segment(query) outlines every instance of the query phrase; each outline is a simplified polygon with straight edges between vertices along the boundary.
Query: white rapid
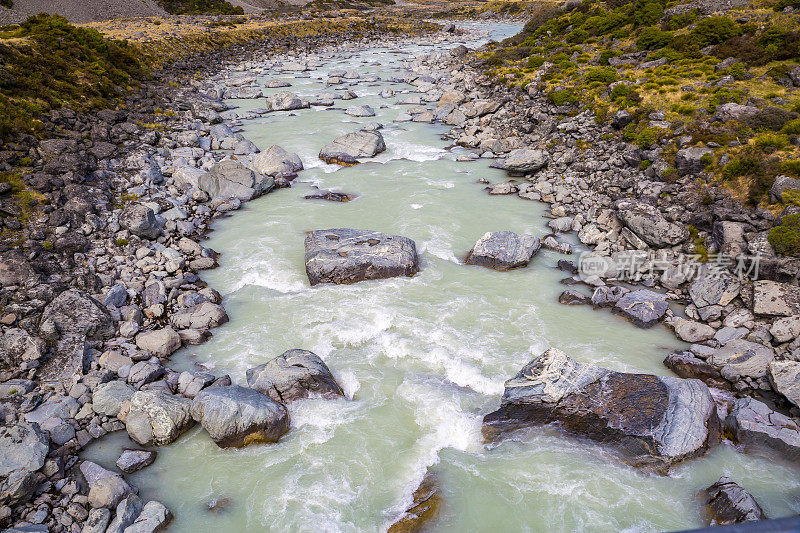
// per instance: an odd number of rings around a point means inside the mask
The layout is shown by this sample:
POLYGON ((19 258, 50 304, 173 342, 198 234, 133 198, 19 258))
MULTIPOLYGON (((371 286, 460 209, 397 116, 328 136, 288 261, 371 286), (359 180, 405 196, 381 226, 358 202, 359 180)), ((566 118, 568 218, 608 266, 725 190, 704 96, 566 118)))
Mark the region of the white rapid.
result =
MULTIPOLYGON (((517 198, 488 196, 476 179, 505 180, 504 174, 489 168, 489 161, 455 162, 459 149, 448 150, 444 126, 393 121, 406 107, 395 104, 404 94, 383 100, 380 90, 413 91, 410 85, 385 81, 405 73, 403 61, 436 48, 420 44, 321 52, 309 77, 267 71, 262 77, 287 79, 296 93, 308 97, 344 87, 325 87, 327 71, 346 69, 381 81, 351 81, 356 100, 335 103, 339 109, 318 108, 269 114, 243 122, 244 133, 262 149, 275 144, 300 154, 306 167, 292 186, 251 202, 233 216, 218 223, 207 244, 222 253, 220 268, 202 276, 223 294, 231 320, 205 345, 186 349, 173 356, 173 367, 184 370, 199 362, 244 384, 245 371, 291 348, 311 349, 327 362, 349 399, 301 401, 291 406, 292 429, 278 444, 234 450, 218 449, 199 426, 160 451, 157 463, 130 477, 145 496, 165 502, 176 516, 172 531, 383 531, 411 501, 411 494, 429 467, 437 471, 445 501, 434 531, 660 531, 701 526, 696 492, 727 474, 754 494, 770 518, 800 512, 800 478, 798 468, 741 454, 728 445, 678 467, 670 476, 646 475, 619 462, 592 443, 568 438, 544 427, 489 448, 480 441, 480 418, 498 406, 504 382, 533 356, 553 345, 577 359, 617 369, 669 375, 661 360, 680 343, 664 328, 643 331, 606 312, 557 304, 563 274, 553 267, 562 256, 542 250, 526 269, 500 273, 458 262, 483 233, 494 229, 545 234, 544 205, 517 198), (309 286, 304 270, 303 245, 305 231, 340 227, 372 229, 414 238, 421 254, 421 271, 416 277, 359 283, 351 286, 309 286), (335 137, 371 121, 383 122, 387 151, 374 160, 348 169, 326 165, 316 158, 320 148, 335 137), (304 200, 315 186, 359 195, 349 204, 304 200), (343 106, 369 104, 378 112, 375 118, 353 118, 343 113, 343 106), (220 513, 208 512, 207 503, 226 498, 230 504, 220 513)), ((123 435, 113 435, 93 447, 87 454, 108 466, 127 442, 123 435)), ((517 32, 518 25, 483 24, 496 40, 517 32)), ((241 113, 263 105, 263 101, 237 101, 241 113)))

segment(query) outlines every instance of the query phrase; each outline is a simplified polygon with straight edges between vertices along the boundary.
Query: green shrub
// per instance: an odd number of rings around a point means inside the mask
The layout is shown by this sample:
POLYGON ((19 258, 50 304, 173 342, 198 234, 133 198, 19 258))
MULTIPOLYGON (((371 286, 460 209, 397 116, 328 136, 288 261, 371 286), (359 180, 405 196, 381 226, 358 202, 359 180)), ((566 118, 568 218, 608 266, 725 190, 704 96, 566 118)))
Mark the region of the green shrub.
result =
POLYGON ((661 128, 655 127, 646 127, 637 134, 634 140, 635 144, 641 148, 645 149, 651 146, 666 135, 667 131, 661 128))
POLYGON ((780 168, 782 173, 800 177, 800 160, 786 160, 781 163, 780 168))
POLYGON ((535 56, 530 56, 527 63, 527 67, 533 69, 537 69, 542 66, 545 61, 544 57, 540 55, 533 55, 535 56))
POLYGON ((793 256, 800 256, 800 214, 788 215, 783 217, 781 225, 774 227, 769 231, 768 240, 778 254, 793 256))
POLYGON ((691 11, 675 15, 669 18, 667 22, 667 27, 673 31, 686 27, 696 21, 699 15, 699 9, 692 9, 691 11))
POLYGON ((754 144, 763 151, 770 152, 785 148, 789 143, 788 136, 783 134, 771 133, 763 133, 754 138, 754 144))
POLYGON ((557 106, 561 106, 569 104, 574 105, 578 103, 579 99, 572 89, 565 88, 565 89, 556 90, 552 91, 548 94, 548 98, 551 103, 557 106))
POLYGON ((745 157, 734 159, 725 165, 722 171, 723 178, 729 179, 743 176, 754 173, 758 168, 759 162, 756 158, 745 156, 745 157))
POLYGON ((584 30, 580 28, 577 28, 567 35, 567 42, 575 44, 583 43, 588 37, 588 33, 584 30))
POLYGON ((781 196, 784 204, 787 205, 791 205, 800 206, 800 189, 791 188, 787 188, 781 192, 781 196))
POLYGON ((620 83, 613 88, 610 94, 610 99, 615 100, 622 98, 627 98, 631 91, 630 87, 624 84, 620 83))
POLYGON ((699 20, 690 34, 701 48, 708 45, 720 44, 731 38, 741 35, 741 28, 731 18, 724 16, 714 16, 699 20))
POLYGON ((635 0, 633 10, 633 22, 635 27, 644 26, 650 26, 658 22, 662 17, 665 6, 665 2, 657 0, 635 0))
POLYGON ((800 135, 800 119, 796 119, 789 121, 785 124, 781 130, 784 133, 790 135, 800 135))
POLYGON ((666 32, 654 26, 642 28, 636 41, 637 47, 641 50, 652 50, 664 48, 672 42, 672 35, 670 32, 666 32))
POLYGON ((609 61, 611 58, 620 56, 621 54, 620 52, 613 50, 603 50, 600 55, 598 60, 599 64, 605 66, 609 65, 609 61))
POLYGON ((119 247, 123 247, 127 245, 128 243, 127 239, 122 238, 118 238, 117 240, 116 238, 116 246, 119 247))
POLYGON ((747 70, 745 66, 742 62, 737 62, 732 65, 726 70, 727 75, 731 76, 737 80, 743 80, 747 78, 747 70))
POLYGON ((612 68, 595 67, 586 72, 585 79, 587 83, 600 82, 607 85, 616 81, 619 79, 617 72, 612 68))
POLYGON ((177 15, 195 15, 206 14, 229 15, 243 15, 244 11, 242 7, 235 7, 225 0, 158 0, 167 12, 177 15))

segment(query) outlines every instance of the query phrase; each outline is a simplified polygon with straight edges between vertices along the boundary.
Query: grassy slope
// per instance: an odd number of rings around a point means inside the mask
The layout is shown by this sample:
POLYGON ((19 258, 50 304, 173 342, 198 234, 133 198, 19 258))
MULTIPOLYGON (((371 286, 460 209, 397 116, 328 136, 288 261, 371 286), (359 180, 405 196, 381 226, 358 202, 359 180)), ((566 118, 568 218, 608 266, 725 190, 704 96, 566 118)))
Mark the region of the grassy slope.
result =
POLYGON ((555 3, 541 2, 522 33, 500 44, 483 58, 488 69, 500 82, 527 86, 545 62, 553 64, 539 80, 553 103, 593 109, 601 122, 620 110, 628 110, 636 119, 621 135, 645 149, 657 144, 664 147, 667 162, 677 149, 673 137, 690 134, 695 143, 718 144, 707 168, 740 199, 753 205, 767 201, 766 192, 778 173, 800 176, 798 140, 800 121, 791 120, 800 109, 800 94, 784 86, 787 71, 800 60, 800 29, 796 15, 781 13, 776 1, 759 1, 719 16, 702 16, 697 10, 677 8, 684 13, 669 16, 664 12, 679 3, 655 0, 586 0, 577 8, 568 12, 555 3), (723 124, 712 120, 716 107, 725 102, 748 103, 766 110, 757 118, 746 123, 731 122, 723 124), (669 62, 662 66, 609 65, 609 59, 631 52, 646 52, 648 61, 664 58, 669 62), (671 128, 663 129, 650 125, 649 114, 662 111, 671 128), (714 67, 731 56, 737 60, 721 71, 714 67), (734 77, 727 84, 723 76, 734 77))

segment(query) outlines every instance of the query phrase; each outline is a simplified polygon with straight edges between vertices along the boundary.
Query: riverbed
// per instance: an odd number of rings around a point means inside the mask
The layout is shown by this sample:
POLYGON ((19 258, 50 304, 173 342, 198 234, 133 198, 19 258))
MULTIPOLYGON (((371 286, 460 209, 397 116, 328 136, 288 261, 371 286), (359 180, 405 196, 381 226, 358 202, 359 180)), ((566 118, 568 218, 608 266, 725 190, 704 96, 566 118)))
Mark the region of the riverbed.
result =
MULTIPOLYGON (((202 278, 222 293, 230 320, 204 345, 183 349, 172 357, 172 366, 182 371, 200 363, 244 385, 246 370, 295 347, 313 351, 326 361, 348 397, 340 400, 303 400, 290 406, 292 430, 276 444, 227 451, 217 447, 199 426, 160 452, 155 464, 130 477, 145 497, 164 502, 175 515, 172 531, 383 531, 411 502, 411 494, 429 468, 438 473, 444 503, 434 531, 665 531, 702 526, 696 493, 726 474, 753 494, 770 518, 800 512, 800 469, 742 454, 725 443, 707 456, 679 465, 669 476, 649 475, 624 465, 596 444, 563 436, 551 428, 534 430, 494 446, 483 445, 480 433, 481 418, 498 406, 504 382, 533 357, 553 345, 578 360, 619 370, 671 375, 661 360, 681 344, 664 326, 644 331, 607 312, 558 304, 564 273, 554 267, 564 256, 542 249, 527 268, 501 273, 460 262, 483 232, 501 230, 545 236, 547 205, 513 196, 488 196, 479 180, 506 181, 506 173, 489 168, 490 161, 459 162, 446 126, 395 121, 408 107, 397 102, 415 94, 411 85, 391 79, 407 73, 405 61, 437 49, 437 45, 407 44, 321 52, 311 60, 319 65, 306 73, 264 72, 261 78, 288 80, 290 88, 264 89, 265 95, 288 89, 306 98, 347 88, 359 98, 325 107, 267 114, 243 121, 243 133, 262 150, 274 144, 299 154, 306 168, 291 186, 250 202, 233 216, 218 222, 206 245, 222 253, 219 267, 202 278), (414 277, 364 282, 349 286, 309 286, 304 267, 303 242, 307 231, 341 227, 368 229, 410 237, 420 250, 420 273, 414 277), (347 168, 325 164, 316 157, 322 145, 369 122, 381 122, 387 150, 372 160, 347 168), (319 187, 356 195, 347 203, 303 199, 319 187), (360 75, 341 86, 326 87, 328 71, 349 70, 360 75), (346 106, 366 104, 375 109, 376 117, 355 118, 342 112, 346 106), (208 503, 227 500, 219 512, 208 512, 208 503), (389 99, 379 96, 386 87, 400 93, 389 99)), ((128 439, 112 434, 87 453, 107 466, 128 439)), ((497 41, 519 31, 519 24, 479 24, 497 41)), ((263 105, 263 100, 235 100, 240 115, 263 105)))

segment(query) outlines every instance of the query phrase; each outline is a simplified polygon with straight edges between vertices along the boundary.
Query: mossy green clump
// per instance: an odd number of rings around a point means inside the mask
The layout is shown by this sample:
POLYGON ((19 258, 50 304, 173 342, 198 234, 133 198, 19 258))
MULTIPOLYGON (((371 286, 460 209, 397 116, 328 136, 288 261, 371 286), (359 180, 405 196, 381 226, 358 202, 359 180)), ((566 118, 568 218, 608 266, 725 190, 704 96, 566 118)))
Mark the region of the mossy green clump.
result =
POLYGON ((800 189, 788 188, 782 191, 781 195, 783 202, 783 204, 788 205, 800 206, 800 189))
POLYGON ((783 217, 781 225, 774 227, 769 231, 768 240, 778 254, 792 256, 800 256, 800 214, 788 215, 783 217))
POLYGON ((556 106, 571 105, 576 105, 579 100, 573 89, 566 88, 565 89, 555 90, 548 93, 548 98, 551 103, 556 106))
POLYGON ((655 50, 663 48, 670 44, 672 40, 672 33, 666 31, 662 31, 659 27, 651 26, 642 29, 636 41, 637 47, 641 50, 655 50))

